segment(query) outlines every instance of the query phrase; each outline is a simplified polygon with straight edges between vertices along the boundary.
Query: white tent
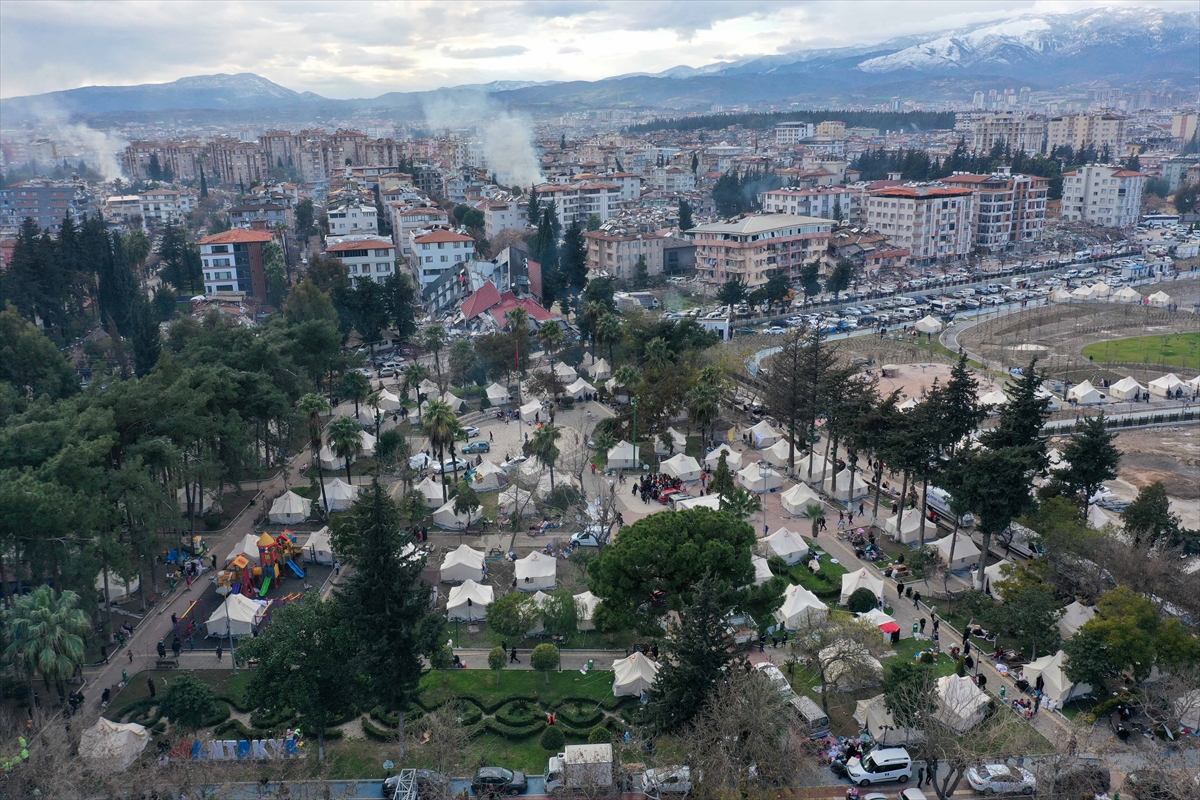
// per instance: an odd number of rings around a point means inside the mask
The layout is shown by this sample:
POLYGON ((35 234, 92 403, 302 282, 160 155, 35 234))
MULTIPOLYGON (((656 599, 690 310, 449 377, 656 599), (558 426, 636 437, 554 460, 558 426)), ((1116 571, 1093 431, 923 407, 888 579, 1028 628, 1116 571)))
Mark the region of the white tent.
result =
POLYGON ((1198 376, 1185 382, 1185 385, 1190 388, 1194 392, 1200 392, 1200 376, 1198 376))
POLYGON ((856 571, 847 573, 842 576, 842 585, 839 603, 845 605, 853 593, 860 588, 867 588, 878 598, 882 598, 884 589, 883 579, 872 574, 864 567, 856 571))
POLYGON ((451 392, 447 390, 440 399, 445 403, 457 414, 465 408, 465 401, 455 395, 451 392))
MULTIPOLYGON (((386 389, 379 389, 378 410, 383 417, 389 413, 399 410, 402 404, 399 397, 386 389)), ((376 410, 376 406, 360 404, 358 418, 363 425, 374 425, 376 410)))
POLYGON ((809 486, 803 483, 798 483, 782 493, 780 497, 782 508, 788 513, 794 516, 803 516, 810 504, 823 505, 823 501, 809 486))
POLYGON ((597 381, 605 381, 612 377, 613 372, 611 367, 607 361, 602 357, 591 366, 588 371, 592 378, 597 381))
POLYGON ((991 407, 996 407, 1004 405, 1008 403, 1008 399, 1005 393, 1001 390, 995 390, 985 394, 980 399, 980 405, 991 407))
POLYGON ((361 487, 344 482, 339 477, 326 482, 324 488, 324 495, 329 512, 349 510, 358 497, 361 487))
POLYGON ((837 685, 840 691, 851 691, 880 683, 883 677, 882 664, 869 654, 865 646, 848 640, 840 640, 818 652, 818 658, 828 663, 825 673, 827 679, 837 685), (853 659, 841 656, 844 652, 858 656, 853 659))
POLYGON ((432 397, 436 398, 440 395, 441 390, 437 383, 425 377, 418 385, 418 391, 426 400, 432 397))
POLYGON ((814 453, 802 459, 797 460, 794 474, 799 479, 811 484, 818 485, 823 481, 829 466, 827 462, 820 456, 814 453))
POLYGON ((984 590, 989 593, 999 601, 1003 601, 1002 591, 995 584, 1004 578, 1001 570, 1003 566, 1012 563, 1008 559, 1005 559, 984 568, 984 590))
POLYGON ((736 471, 740 469, 743 463, 742 456, 731 448, 726 444, 722 444, 706 455, 704 459, 705 466, 710 470, 715 470, 719 464, 720 458, 723 453, 726 457, 726 464, 731 471, 736 471))
POLYGON ((1075 684, 1064 674, 1063 667, 1066 659, 1064 651, 1060 649, 1054 654, 1041 657, 1023 666, 1022 670, 1023 676, 1030 684, 1036 686, 1038 676, 1043 679, 1042 691, 1060 706, 1073 699, 1092 693, 1092 686, 1085 684, 1075 684))
POLYGON ((482 516, 482 507, 476 509, 471 513, 456 513, 454 509, 455 500, 451 499, 432 514, 432 522, 437 526, 449 530, 464 530, 476 521, 482 516))
POLYGON ((251 635, 255 626, 259 620, 264 606, 236 592, 230 592, 205 622, 207 637, 225 638, 228 634, 235 637, 251 635))
POLYGON ((799 534, 786 528, 780 528, 762 540, 763 544, 768 548, 769 554, 780 557, 789 565, 798 563, 810 551, 810 543, 799 534))
POLYGON ((981 552, 970 537, 962 534, 951 534, 936 541, 935 546, 942 561, 947 564, 947 568, 953 571, 966 568, 976 562, 981 552), (953 557, 953 562, 950 561, 952 545, 954 550, 953 557))
POLYGON ((1087 525, 1093 529, 1098 530, 1103 530, 1109 526, 1119 529, 1123 527, 1123 522, 1121 518, 1104 510, 1098 505, 1093 504, 1089 508, 1087 516, 1087 525))
POLYGON ((1064 609, 1063 615, 1059 618, 1058 625, 1060 636, 1064 640, 1072 637, 1089 621, 1097 614, 1095 607, 1085 605, 1079 601, 1074 601, 1064 609))
POLYGON ((1185 383, 1174 373, 1168 373, 1162 377, 1149 382, 1148 387, 1150 392, 1161 397, 1166 397, 1173 396, 1177 390, 1183 390, 1185 395, 1190 394, 1190 387, 1185 383))
POLYGON ((769 447, 775 444, 782 438, 782 434, 774 429, 766 420, 762 420, 748 430, 747 432, 754 447, 759 448, 769 447))
POLYGON ((487 608, 494 600, 494 588, 488 585, 482 585, 472 580, 468 579, 461 584, 450 589, 447 600, 447 617, 449 621, 476 621, 486 619, 487 608))
POLYGON ((82 732, 78 750, 79 755, 87 761, 104 762, 101 767, 114 771, 124 771, 133 763, 149 742, 151 733, 143 726, 136 723, 117 723, 101 717, 92 727, 86 729, 82 732))
POLYGON ((769 567, 768 560, 762 556, 752 555, 752 562, 755 572, 754 586, 763 585, 773 577, 769 567))
POLYGON ((432 476, 427 476, 419 483, 414 487, 414 491, 421 496, 427 508, 439 508, 445 501, 443 497, 443 488, 441 483, 432 478, 432 476))
MULTIPOLYGON (((222 511, 219 492, 211 490, 204 490, 202 500, 198 502, 193 494, 193 507, 198 515, 207 515, 215 510, 219 512, 222 511)), ((187 490, 181 487, 175 491, 181 515, 187 513, 187 490)))
POLYGON ((1129 286, 1125 286, 1113 293, 1110 298, 1110 302, 1141 303, 1142 297, 1136 290, 1129 286))
POLYGON ((636 652, 626 658, 614 660, 613 665, 614 679, 613 690, 614 696, 638 696, 652 689, 655 682, 658 669, 658 665, 640 652, 636 652))
POLYGON ((242 538, 228 554, 226 557, 226 562, 231 561, 239 555, 244 554, 253 561, 257 562, 261 556, 257 544, 259 536, 252 534, 245 534, 242 538))
MULTIPOLYGON (((919 540, 919 532, 921 521, 921 512, 919 508, 907 509, 902 512, 898 532, 896 518, 894 514, 887 517, 884 521, 884 530, 895 539, 903 543, 910 543, 919 540)), ((930 522, 927 526, 927 530, 936 530, 936 525, 930 522)))
POLYGON ((1079 300, 1089 300, 1094 297, 1094 293, 1091 287, 1085 286, 1079 286, 1070 293, 1072 299, 1079 300))
POLYGON ((976 726, 983 720, 989 701, 987 694, 980 689, 970 677, 961 677, 957 675, 948 675, 937 679, 937 693, 938 709, 936 713, 937 718, 954 731, 962 733, 976 726))
POLYGON ((783 477, 761 461, 749 464, 738 472, 738 481, 741 486, 749 491, 758 493, 774 491, 782 487, 783 477))
POLYGON ((511 485, 500 493, 498 509, 500 513, 507 516, 518 514, 522 516, 533 516, 537 513, 531 493, 515 485, 511 485))
POLYGON ((312 562, 320 564, 333 564, 334 560, 331 541, 331 531, 327 526, 309 536, 303 547, 306 559, 312 562))
POLYGON ((482 582, 485 557, 483 552, 470 548, 467 544, 463 544, 454 550, 448 552, 443 559, 440 568, 440 581, 444 583, 458 583, 468 581, 482 582))
POLYGON ((775 617, 785 629, 795 631, 815 617, 824 617, 828 615, 828 608, 812 592, 800 585, 792 584, 785 589, 783 605, 773 613, 775 617))
POLYGON ((1193 690, 1185 693, 1174 701, 1174 710, 1179 719, 1179 725, 1194 732, 1200 729, 1200 690, 1193 690))
POLYGON ((898 727, 892 715, 887 709, 884 695, 880 694, 872 698, 857 701, 853 718, 879 745, 896 746, 921 741, 924 735, 918 730, 898 727))
POLYGON ((1051 293, 1049 297, 1051 302, 1060 303, 1069 302, 1072 298, 1071 293, 1062 288, 1056 288, 1051 293))
POLYGON ((269 515, 270 523, 275 524, 295 524, 307 519, 311 512, 311 501, 289 490, 273 502, 269 515))
POLYGON ((720 496, 715 494, 712 494, 699 497, 686 498, 675 502, 676 510, 684 510, 696 508, 708 508, 714 510, 720 510, 720 496))
POLYGON ((660 463, 660 471, 684 482, 692 482, 700 479, 702 472, 701 465, 692 457, 681 453, 660 463))
POLYGON ((140 578, 136 574, 127 581, 120 576, 110 571, 102 570, 97 574, 94 584, 94 588, 102 598, 105 590, 105 578, 107 573, 108 597, 113 602, 118 602, 130 596, 140 588, 140 578))
POLYGON ((908 411, 916 408, 919 403, 916 397, 910 397, 906 400, 897 406, 897 409, 901 411, 908 411))
POLYGON ((607 455, 607 466, 611 469, 637 469, 639 464, 640 450, 628 441, 622 439, 618 444, 611 448, 607 455))
POLYGON ((1047 409, 1053 412, 1060 410, 1061 404, 1058 397, 1044 387, 1040 387, 1034 395, 1039 399, 1048 399, 1047 409))
POLYGON ((896 619, 879 608, 875 608, 868 611, 857 614, 857 619, 868 623, 880 629, 880 631, 886 637, 890 635, 881 630, 885 625, 889 626, 894 625, 900 627, 896 619))
POLYGON ((944 326, 941 321, 931 315, 928 315, 913 325, 917 331, 924 333, 940 333, 944 326))
POLYGON ((1076 384, 1069 389, 1066 394, 1067 400, 1079 400, 1090 392, 1094 391, 1094 387, 1089 380, 1085 380, 1080 383, 1076 384))
POLYGON ((1148 390, 1133 378, 1128 376, 1109 387, 1109 392, 1113 398, 1120 400, 1131 400, 1138 394, 1144 393, 1148 390))
POLYGON ((511 402, 511 396, 507 388, 497 383, 493 383, 487 387, 486 394, 490 405, 494 407, 501 406, 508 406, 511 402))
POLYGON ((578 377, 577 371, 572 367, 560 361, 554 365, 553 372, 565 383, 575 381, 578 377))
POLYGON ((581 631, 593 630, 595 627, 593 620, 593 616, 596 608, 601 599, 589 591, 585 591, 573 596, 578 613, 578 629, 581 631))
POLYGON ((507 483, 507 476, 501 468, 485 458, 472 470, 472 487, 476 492, 498 490, 507 483))
MULTIPOLYGON (((327 441, 322 446, 319 457, 323 469, 334 470, 343 469, 346 464, 345 459, 335 453, 327 441)), ((364 429, 360 431, 360 455, 369 457, 374 455, 377 438, 364 429)), ((357 456, 351 459, 352 464, 357 461, 357 456)))
POLYGON ((344 459, 334 453, 327 442, 321 448, 319 455, 321 467, 326 470, 334 470, 341 469, 345 464, 344 459))
POLYGON ((628 389, 620 385, 615 378, 611 378, 604 383, 606 390, 615 398, 618 403, 624 403, 628 402, 628 389))
POLYGON ((1096 283, 1091 287, 1094 297, 1101 298, 1105 298, 1110 297, 1113 293, 1112 287, 1105 283, 1096 283))
POLYGON ((541 401, 533 400, 521 406, 519 411, 522 422, 533 423, 537 418, 540 422, 540 413, 542 409, 541 401))
POLYGON ((556 571, 557 561, 555 557, 537 552, 533 552, 523 558, 519 559, 515 562, 515 576, 517 580, 517 588, 522 591, 553 590, 556 585, 556 571))
POLYGON ((576 400, 581 400, 588 395, 595 395, 597 390, 592 385, 582 378, 578 379, 566 387, 566 392, 576 400))
POLYGON ((686 448, 686 437, 672 427, 668 427, 666 437, 658 436, 655 439, 655 453, 658 455, 670 455, 684 452, 686 448))
POLYGON ((1082 393, 1076 398, 1077 405, 1096 405, 1105 404, 1109 402, 1107 395, 1098 389, 1090 388, 1090 390, 1082 393))
POLYGON ((1171 296, 1161 290, 1148 296, 1146 299, 1151 306, 1164 307, 1171 303, 1171 296))
POLYGON ((782 468, 787 468, 791 445, 789 441, 785 438, 781 438, 779 441, 762 451, 763 460, 775 466, 782 468))
POLYGON ((863 480, 861 471, 854 471, 852 484, 852 471, 847 467, 839 472, 834 476, 825 478, 823 489, 832 497, 843 502, 867 496, 869 489, 869 484, 863 480))

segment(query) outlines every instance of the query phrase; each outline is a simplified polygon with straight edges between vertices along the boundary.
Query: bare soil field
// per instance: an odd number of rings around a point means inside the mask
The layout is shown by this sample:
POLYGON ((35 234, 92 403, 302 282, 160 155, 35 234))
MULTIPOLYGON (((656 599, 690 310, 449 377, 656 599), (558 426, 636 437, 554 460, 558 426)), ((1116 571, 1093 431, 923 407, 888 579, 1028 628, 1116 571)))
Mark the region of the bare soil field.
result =
POLYGON ((1192 426, 1149 428, 1124 431, 1118 434, 1116 443, 1122 454, 1117 480, 1110 483, 1114 492, 1123 499, 1132 500, 1140 489, 1156 481, 1163 481, 1171 501, 1172 510, 1181 517, 1184 525, 1189 528, 1200 528, 1200 427, 1192 426))

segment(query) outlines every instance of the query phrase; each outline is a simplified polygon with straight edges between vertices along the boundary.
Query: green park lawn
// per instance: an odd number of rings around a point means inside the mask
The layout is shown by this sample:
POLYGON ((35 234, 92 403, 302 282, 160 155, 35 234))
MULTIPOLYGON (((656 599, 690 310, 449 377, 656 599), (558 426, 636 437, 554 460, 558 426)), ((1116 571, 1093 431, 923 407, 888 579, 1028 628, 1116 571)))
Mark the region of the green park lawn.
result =
POLYGON ((1135 337, 1095 343, 1083 348, 1082 354, 1098 362, 1116 362, 1139 363, 1175 367, 1190 371, 1200 370, 1200 333, 1184 333, 1180 334, 1135 337))

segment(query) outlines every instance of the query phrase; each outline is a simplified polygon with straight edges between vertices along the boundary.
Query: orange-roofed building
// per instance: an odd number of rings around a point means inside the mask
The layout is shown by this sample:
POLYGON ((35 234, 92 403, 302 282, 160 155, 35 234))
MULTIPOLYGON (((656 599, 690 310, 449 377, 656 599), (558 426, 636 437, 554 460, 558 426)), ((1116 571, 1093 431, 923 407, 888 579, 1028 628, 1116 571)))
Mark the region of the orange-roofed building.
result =
POLYGON ((203 277, 206 295, 232 294, 238 293, 260 304, 266 304, 267 290, 263 254, 263 247, 274 238, 271 232, 246 229, 234 229, 201 238, 199 244, 203 277))
POLYGON ((869 227, 886 235, 895 249, 909 249, 911 262, 917 265, 924 265, 940 260, 965 258, 970 254, 974 241, 972 225, 975 213, 976 195, 974 189, 922 184, 906 184, 869 190, 866 202, 866 220, 869 227))
POLYGON ((327 246, 326 254, 341 260, 347 267, 351 280, 356 283, 365 280, 373 280, 377 283, 384 283, 395 271, 396 247, 390 240, 379 238, 364 238, 343 240, 327 246))

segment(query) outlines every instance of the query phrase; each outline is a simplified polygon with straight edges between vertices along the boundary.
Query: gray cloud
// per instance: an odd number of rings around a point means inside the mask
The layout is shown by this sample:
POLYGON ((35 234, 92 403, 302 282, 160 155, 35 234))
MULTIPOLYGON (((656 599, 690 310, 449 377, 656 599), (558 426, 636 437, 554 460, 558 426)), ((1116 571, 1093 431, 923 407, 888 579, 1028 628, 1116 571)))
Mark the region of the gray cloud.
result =
POLYGON ((441 52, 449 57, 459 59, 476 59, 499 58, 517 56, 528 52, 528 48, 521 45, 500 45, 502 46, 471 48, 464 48, 442 47, 441 52))
POLYGON ((563 55, 572 54, 576 54, 584 52, 581 48, 572 46, 565 46, 567 47, 562 47, 557 50, 557 54, 563 55))

